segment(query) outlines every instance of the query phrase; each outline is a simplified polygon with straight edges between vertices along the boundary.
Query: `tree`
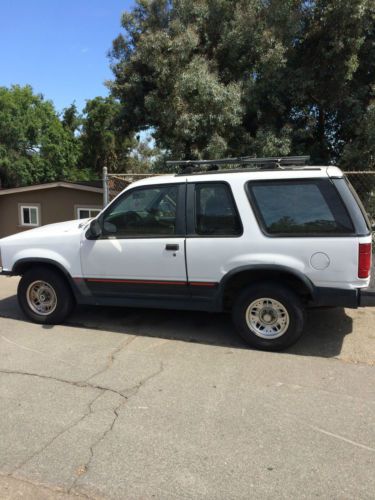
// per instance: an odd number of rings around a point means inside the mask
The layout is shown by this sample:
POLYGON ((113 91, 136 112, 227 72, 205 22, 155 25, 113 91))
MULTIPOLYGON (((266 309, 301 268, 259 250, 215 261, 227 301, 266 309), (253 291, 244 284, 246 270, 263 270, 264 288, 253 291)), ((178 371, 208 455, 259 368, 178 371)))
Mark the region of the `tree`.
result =
POLYGON ((121 109, 120 128, 128 134, 153 127, 157 145, 167 154, 180 158, 208 158, 227 155, 311 154, 314 162, 339 162, 343 151, 352 138, 362 134, 361 123, 374 96, 375 74, 375 6, 372 0, 211 0, 138 0, 134 9, 122 17, 123 33, 113 41, 111 62, 114 78, 109 84, 113 96, 120 101, 121 109))
POLYGON ((107 167, 111 173, 130 172, 144 173, 151 170, 153 164, 161 153, 154 145, 150 137, 141 139, 139 135, 129 132, 122 124, 122 109, 119 101, 111 97, 98 97, 87 101, 82 115, 78 121, 73 119, 75 115, 73 109, 68 109, 69 113, 64 113, 64 120, 68 123, 79 123, 77 139, 80 144, 81 154, 79 164, 83 168, 89 168, 97 176, 101 177, 103 167, 107 167))
POLYGON ((76 106, 74 102, 71 105, 63 110, 61 121, 64 128, 69 131, 74 136, 79 133, 82 122, 82 118, 78 111, 76 106))
POLYGON ((111 86, 114 95, 120 99, 123 111, 123 127, 128 131, 155 127, 155 137, 157 144, 181 156, 209 156, 213 154, 222 154, 227 148, 228 136, 233 135, 241 117, 240 89, 237 83, 227 85, 220 82, 216 70, 198 49, 201 42, 196 27, 188 25, 183 18, 190 20, 195 14, 203 22, 204 11, 200 12, 196 2, 187 2, 181 6, 180 17, 172 12, 170 3, 166 1, 140 2, 135 10, 130 14, 124 14, 123 21, 127 38, 119 37, 114 43, 112 56, 119 61, 112 66, 116 77, 111 86))
POLYGON ((155 145, 151 136, 142 137, 136 133, 131 142, 131 149, 125 162, 126 171, 133 173, 141 173, 156 172, 165 170, 164 157, 160 150, 155 145), (159 169, 159 164, 162 169, 159 169))
POLYGON ((368 108, 356 130, 356 133, 345 145, 341 161, 342 165, 345 169, 351 170, 361 168, 362 165, 375 171, 375 102, 368 107, 368 108))
POLYGON ((41 95, 34 94, 30 86, 21 87, 16 85, 10 88, 0 87, 0 176, 2 187, 12 187, 70 178, 71 170, 76 164, 79 152, 76 143, 72 140, 72 136, 63 126, 51 102, 45 101, 41 95))
POLYGON ((374 37, 375 7, 371 0, 318 0, 308 3, 303 10, 303 31, 295 46, 288 70, 293 77, 293 111, 295 132, 294 136, 295 144, 309 151, 317 162, 338 161, 345 145, 353 136, 365 113, 374 91, 371 87, 375 82, 375 72, 368 71, 375 68, 375 52, 374 37))
POLYGON ((81 134, 80 133, 81 153, 80 164, 82 168, 89 167, 97 175, 101 175, 103 167, 107 167, 111 172, 122 171, 126 168, 126 160, 132 147, 132 140, 119 128, 119 120, 121 111, 121 107, 118 101, 112 97, 97 97, 87 101, 83 112, 81 134))

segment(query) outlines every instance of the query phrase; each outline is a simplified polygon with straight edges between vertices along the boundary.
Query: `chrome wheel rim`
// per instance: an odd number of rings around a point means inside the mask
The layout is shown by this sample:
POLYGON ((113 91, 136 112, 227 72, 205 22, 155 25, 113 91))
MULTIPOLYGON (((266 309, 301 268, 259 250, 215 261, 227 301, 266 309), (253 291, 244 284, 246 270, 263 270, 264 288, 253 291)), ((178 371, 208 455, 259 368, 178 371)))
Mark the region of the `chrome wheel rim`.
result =
POLYGON ((287 309, 279 302, 270 298, 259 298, 252 302, 248 307, 246 311, 246 321, 249 328, 255 335, 264 339, 275 339, 284 335, 288 328, 290 323, 290 318, 287 309))
POLYGON ((39 315, 46 316, 52 314, 55 310, 57 306, 57 298, 56 293, 54 289, 49 283, 42 281, 35 281, 28 286, 26 294, 27 300, 28 305, 33 312, 39 315))

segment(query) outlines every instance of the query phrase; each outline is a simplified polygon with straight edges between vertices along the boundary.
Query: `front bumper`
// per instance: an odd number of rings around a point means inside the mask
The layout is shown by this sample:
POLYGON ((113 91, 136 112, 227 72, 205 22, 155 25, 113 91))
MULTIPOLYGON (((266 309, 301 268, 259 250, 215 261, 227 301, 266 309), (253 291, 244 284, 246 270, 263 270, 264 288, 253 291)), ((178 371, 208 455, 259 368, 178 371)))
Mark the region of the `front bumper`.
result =
POLYGON ((0 275, 9 276, 11 276, 13 273, 10 271, 3 270, 0 266, 0 275))
POLYGON ((369 307, 375 307, 375 289, 369 289, 369 288, 349 290, 335 288, 317 287, 314 291, 314 297, 309 305, 312 307, 344 307, 348 308, 369 307))

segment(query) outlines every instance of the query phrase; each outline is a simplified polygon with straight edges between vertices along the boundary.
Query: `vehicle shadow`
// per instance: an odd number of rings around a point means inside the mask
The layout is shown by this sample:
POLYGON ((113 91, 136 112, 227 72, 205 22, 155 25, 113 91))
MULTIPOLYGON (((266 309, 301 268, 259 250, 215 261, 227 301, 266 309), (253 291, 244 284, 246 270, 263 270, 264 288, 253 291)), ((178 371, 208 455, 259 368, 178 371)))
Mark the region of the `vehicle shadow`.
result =
MULTIPOLYGON (((230 315, 199 312, 107 307, 95 307, 79 306, 65 324, 74 328, 81 328, 151 337, 243 349, 248 349, 247 345, 237 334, 231 322, 230 315)), ((351 334, 353 327, 352 319, 348 316, 342 308, 334 309, 316 309, 308 311, 305 331, 301 339, 295 345, 283 352, 303 356, 334 357, 340 354, 345 336, 351 334)), ((23 316, 18 307, 16 295, 0 300, 0 317, 5 317, 25 321, 23 316)), ((44 329, 54 329, 53 325, 45 325, 44 329)))

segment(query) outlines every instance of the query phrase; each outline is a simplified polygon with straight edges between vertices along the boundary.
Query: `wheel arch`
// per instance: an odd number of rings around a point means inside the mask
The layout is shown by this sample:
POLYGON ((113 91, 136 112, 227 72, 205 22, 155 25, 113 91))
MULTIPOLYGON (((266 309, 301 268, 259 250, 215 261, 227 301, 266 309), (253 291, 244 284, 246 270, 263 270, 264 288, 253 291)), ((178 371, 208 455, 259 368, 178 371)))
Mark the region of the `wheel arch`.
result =
POLYGON ((78 292, 73 279, 69 272, 63 265, 53 259, 32 257, 30 258, 22 258, 15 262, 12 269, 12 275, 18 275, 22 276, 30 269, 37 266, 42 266, 48 268, 57 272, 65 279, 68 284, 70 288, 74 298, 77 299, 77 292, 78 292))
POLYGON ((219 285, 219 294, 220 308, 226 310, 230 309, 233 303, 235 297, 241 289, 251 284, 259 282, 275 282, 286 286, 302 297, 305 302, 312 300, 315 296, 315 287, 311 280, 300 271, 283 266, 275 265, 250 265, 248 266, 242 266, 229 272, 224 276, 219 285))

